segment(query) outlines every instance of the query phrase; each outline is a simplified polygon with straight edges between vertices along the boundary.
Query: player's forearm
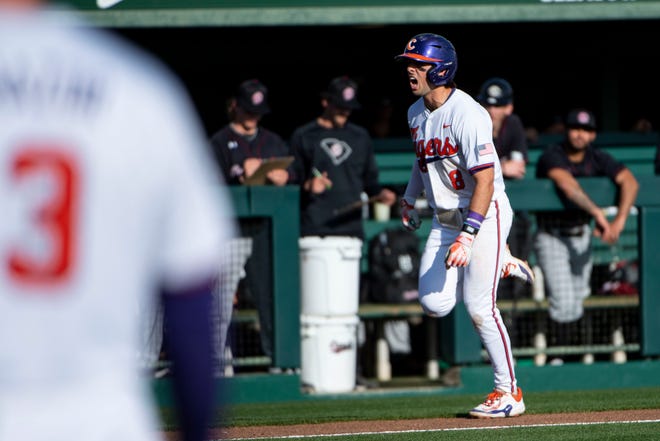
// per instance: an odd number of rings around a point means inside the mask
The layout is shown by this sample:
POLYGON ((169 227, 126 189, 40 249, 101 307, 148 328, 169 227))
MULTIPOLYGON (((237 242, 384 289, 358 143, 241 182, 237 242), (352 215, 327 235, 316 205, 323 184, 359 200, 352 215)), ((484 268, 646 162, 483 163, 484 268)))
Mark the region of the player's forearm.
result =
POLYGON ((550 177, 557 187, 566 197, 570 201, 575 205, 597 219, 599 215, 602 215, 600 208, 592 201, 584 191, 575 177, 566 170, 558 167, 551 169, 548 173, 548 177, 550 177))
POLYGON ((403 197, 409 204, 414 205, 414 202, 421 193, 423 189, 423 183, 421 177, 419 173, 419 169, 416 162, 412 166, 411 176, 408 183, 403 197))
POLYGON ((575 178, 566 172, 559 170, 554 170, 550 175, 551 178, 555 183, 561 192, 563 192, 567 199, 571 201, 575 205, 589 214, 598 220, 599 215, 602 216, 602 213, 600 209, 588 196, 575 178))
POLYGON ((630 211, 636 200, 639 187, 637 180, 631 175, 631 178, 624 181, 621 186, 618 208, 617 218, 621 218, 621 220, 624 224, 630 211))
POLYGON ((600 209, 588 196, 581 187, 577 186, 569 191, 567 194, 568 199, 572 201, 575 205, 582 209, 594 217, 596 217, 600 210, 600 209))
POLYGON ((476 185, 472 197, 470 201, 469 210, 480 214, 485 217, 488 211, 494 192, 494 174, 491 168, 481 171, 474 175, 476 185))

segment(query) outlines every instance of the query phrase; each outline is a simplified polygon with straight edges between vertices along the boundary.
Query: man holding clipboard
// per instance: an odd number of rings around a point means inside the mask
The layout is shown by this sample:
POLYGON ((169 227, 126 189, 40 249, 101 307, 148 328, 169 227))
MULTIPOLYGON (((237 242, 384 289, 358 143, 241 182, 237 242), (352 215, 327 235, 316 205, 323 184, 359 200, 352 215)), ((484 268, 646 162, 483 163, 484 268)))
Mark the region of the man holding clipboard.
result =
POLYGON ((212 136, 211 141, 214 154, 229 185, 265 185, 269 184, 281 186, 287 184, 289 180, 289 173, 288 168, 293 159, 285 159, 289 154, 288 146, 279 135, 261 126, 260 122, 263 116, 270 112, 267 100, 267 88, 256 79, 243 81, 239 87, 236 94, 228 101, 228 114, 231 121, 212 136), (258 176, 252 176, 258 172, 258 176))
MULTIPOLYGON (((289 172, 293 157, 289 156, 289 148, 280 136, 260 125, 261 118, 270 111, 267 99, 268 89, 258 80, 250 79, 241 83, 233 97, 228 102, 229 123, 212 136, 211 143, 215 157, 229 185, 270 185, 283 186, 289 183, 291 174, 289 172)), ((259 313, 261 349, 266 356, 272 357, 273 318, 272 303, 273 305, 270 225, 268 218, 241 218, 240 223, 243 244, 236 248, 245 251, 236 255, 237 266, 242 268, 245 257, 245 279, 247 287, 246 297, 253 303, 259 313)), ((231 304, 229 298, 220 301, 225 305, 224 311, 231 312, 231 304)))

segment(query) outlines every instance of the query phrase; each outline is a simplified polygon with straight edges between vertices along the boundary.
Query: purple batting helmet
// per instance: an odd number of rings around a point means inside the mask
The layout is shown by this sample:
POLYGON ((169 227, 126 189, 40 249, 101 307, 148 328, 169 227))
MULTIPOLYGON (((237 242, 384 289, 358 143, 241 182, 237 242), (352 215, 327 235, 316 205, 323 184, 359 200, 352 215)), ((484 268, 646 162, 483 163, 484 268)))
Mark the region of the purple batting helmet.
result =
POLYGON ((445 85, 453 80, 457 69, 457 57, 455 49, 451 42, 445 38, 439 35, 430 33, 425 33, 414 36, 407 44, 403 53, 395 57, 396 61, 409 60, 434 65, 427 73, 427 80, 432 84, 436 86, 445 85))

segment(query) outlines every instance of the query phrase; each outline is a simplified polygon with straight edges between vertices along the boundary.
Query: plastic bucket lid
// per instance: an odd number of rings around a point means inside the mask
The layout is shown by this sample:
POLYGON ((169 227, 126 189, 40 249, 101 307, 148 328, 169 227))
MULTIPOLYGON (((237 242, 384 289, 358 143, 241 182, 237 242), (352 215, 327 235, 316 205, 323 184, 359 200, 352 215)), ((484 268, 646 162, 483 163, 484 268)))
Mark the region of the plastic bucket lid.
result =
POLYGON ((356 315, 327 316, 314 315, 301 315, 300 319, 302 325, 355 325, 359 323, 359 317, 356 315))
POLYGON ((329 248, 336 249, 340 247, 353 248, 361 249, 362 241, 358 238, 346 236, 328 236, 324 237, 316 236, 307 236, 299 239, 299 248, 304 249, 329 248))

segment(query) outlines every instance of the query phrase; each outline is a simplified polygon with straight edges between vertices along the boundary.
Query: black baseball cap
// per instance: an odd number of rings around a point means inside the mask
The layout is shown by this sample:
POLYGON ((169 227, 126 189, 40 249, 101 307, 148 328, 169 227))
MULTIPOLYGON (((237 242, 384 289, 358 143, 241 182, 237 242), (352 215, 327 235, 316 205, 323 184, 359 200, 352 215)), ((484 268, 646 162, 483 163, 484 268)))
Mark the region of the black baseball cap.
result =
POLYGON ((596 122, 594 114, 590 111, 582 108, 578 108, 570 111, 567 116, 566 121, 566 126, 569 128, 581 128, 592 131, 596 131, 596 122))
POLYGON ((507 105, 513 102, 513 89, 509 82, 501 78, 496 77, 486 80, 481 86, 480 91, 476 100, 485 106, 502 106, 507 105))
POLYGON ((257 115, 263 115, 269 113, 270 109, 267 101, 268 95, 268 90, 262 83, 255 79, 245 81, 240 84, 236 96, 237 103, 240 108, 249 113, 257 115))
POLYGON ((346 76, 342 76, 333 79, 330 83, 326 92, 322 92, 322 97, 328 100, 332 104, 338 107, 346 109, 357 109, 361 107, 357 99, 357 84, 352 80, 346 76))

